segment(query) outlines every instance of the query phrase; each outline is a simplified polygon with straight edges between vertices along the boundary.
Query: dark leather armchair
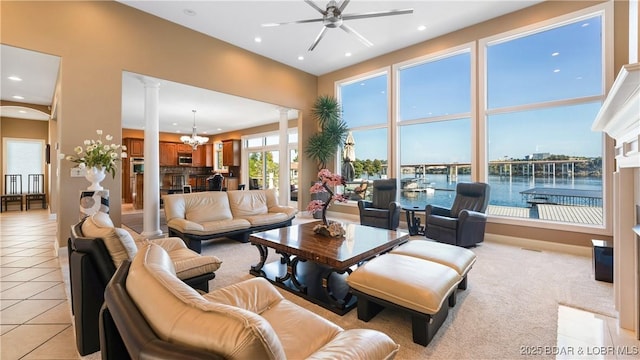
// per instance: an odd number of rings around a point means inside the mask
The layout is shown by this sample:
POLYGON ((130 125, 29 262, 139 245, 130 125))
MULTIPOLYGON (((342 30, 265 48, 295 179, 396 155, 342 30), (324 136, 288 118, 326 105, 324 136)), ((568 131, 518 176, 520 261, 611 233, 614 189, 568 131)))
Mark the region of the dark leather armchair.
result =
POLYGON ((397 186, 396 179, 386 179, 382 180, 375 180, 373 183, 372 200, 359 200, 358 203, 361 225, 370 226, 392 230, 396 230, 399 225, 401 205, 396 201, 397 193, 397 186))
POLYGON ((440 242, 465 247, 471 247, 483 241, 484 237, 486 221, 486 210, 488 205, 490 188, 487 183, 458 183, 456 189, 456 195, 451 209, 433 205, 427 205, 425 209, 426 216, 425 231, 426 237, 440 242))
MULTIPOLYGON (((71 235, 68 241, 68 251, 70 278, 71 306, 74 317, 76 336, 76 344, 79 354, 83 356, 100 350, 99 327, 99 317, 100 309, 104 301, 104 294, 105 288, 115 272, 116 268, 103 239, 86 237, 82 232, 82 224, 84 220, 79 223, 71 226, 71 235)), ((208 292, 208 282, 216 276, 213 272, 182 280, 193 288, 208 292)))

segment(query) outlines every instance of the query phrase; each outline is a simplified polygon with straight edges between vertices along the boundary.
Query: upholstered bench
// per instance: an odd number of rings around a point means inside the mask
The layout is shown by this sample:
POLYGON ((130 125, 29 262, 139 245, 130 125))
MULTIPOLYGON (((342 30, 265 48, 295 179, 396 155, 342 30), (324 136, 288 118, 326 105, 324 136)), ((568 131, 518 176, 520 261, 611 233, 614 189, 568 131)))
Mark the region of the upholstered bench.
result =
POLYGON ((347 282, 354 294, 358 297, 357 306, 357 314, 359 319, 367 322, 385 307, 396 307, 411 314, 413 341, 418 344, 427 346, 448 315, 448 308, 454 306, 457 286, 462 281, 462 277, 453 269, 445 265, 411 256, 389 253, 377 257, 360 266, 348 276, 347 282), (442 304, 448 298, 448 304, 442 304))
POLYGON ((411 256, 438 263, 445 265, 453 269, 463 278, 457 288, 464 290, 467 288, 467 276, 469 271, 476 262, 476 255, 470 250, 453 245, 426 240, 412 240, 392 250, 391 253, 411 256))

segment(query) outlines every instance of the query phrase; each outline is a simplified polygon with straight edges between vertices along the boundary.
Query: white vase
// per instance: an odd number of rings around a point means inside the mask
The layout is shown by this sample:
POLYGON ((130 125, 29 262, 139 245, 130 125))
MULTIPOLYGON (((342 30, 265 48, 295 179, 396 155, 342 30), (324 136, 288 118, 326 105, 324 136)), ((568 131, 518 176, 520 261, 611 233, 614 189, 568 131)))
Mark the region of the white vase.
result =
POLYGON ((101 166, 100 168, 93 166, 95 167, 87 167, 85 177, 92 184, 86 189, 93 191, 103 190, 104 188, 99 184, 105 177, 105 168, 101 166))

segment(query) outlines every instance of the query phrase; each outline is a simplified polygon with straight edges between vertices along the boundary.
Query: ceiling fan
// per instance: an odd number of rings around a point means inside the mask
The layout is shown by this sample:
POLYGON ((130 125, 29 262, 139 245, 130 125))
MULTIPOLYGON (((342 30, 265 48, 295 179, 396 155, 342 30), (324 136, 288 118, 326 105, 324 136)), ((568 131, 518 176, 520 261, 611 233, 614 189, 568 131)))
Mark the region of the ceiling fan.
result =
POLYGON ((292 24, 319 22, 323 22, 323 27, 318 35, 308 50, 312 52, 329 28, 341 28, 346 32, 355 36, 364 44, 368 47, 374 45, 368 40, 352 28, 342 21, 347 20, 396 15, 412 14, 414 9, 397 9, 385 11, 371 12, 355 14, 343 14, 344 10, 351 0, 344 0, 338 5, 336 1, 332 0, 328 2, 324 11, 311 0, 303 0, 308 4, 322 14, 322 18, 294 21, 288 22, 263 24, 262 27, 269 27, 292 24))

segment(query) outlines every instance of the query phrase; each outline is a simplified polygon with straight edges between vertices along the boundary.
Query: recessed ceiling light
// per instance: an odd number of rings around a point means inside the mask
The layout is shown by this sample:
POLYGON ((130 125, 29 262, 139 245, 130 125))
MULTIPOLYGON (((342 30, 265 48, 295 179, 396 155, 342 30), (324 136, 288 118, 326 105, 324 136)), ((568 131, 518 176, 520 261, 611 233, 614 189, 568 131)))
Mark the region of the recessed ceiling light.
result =
POLYGON ((263 40, 259 37, 255 37, 254 40, 254 42, 259 43, 263 42, 261 41, 263 40))
POLYGON ((560 69, 554 69, 553 72, 556 73, 560 72, 560 69))
POLYGON ((171 124, 174 126, 176 126, 179 125, 175 122, 171 124))
POLYGON ((15 95, 13 96, 12 97, 12 98, 20 100, 23 100, 24 98, 23 96, 15 95))
POLYGON ((9 76, 8 79, 14 81, 22 81, 22 79, 20 77, 16 76, 9 76))
POLYGON ((426 26, 425 25, 422 25, 418 26, 417 30, 419 31, 423 31, 426 30, 426 26))
POLYGON ((349 57, 353 54, 350 52, 346 52, 345 55, 347 57, 349 57))
POLYGON ((555 56, 554 57, 559 55, 561 53, 557 52, 553 52, 551 55, 551 56, 555 56))
POLYGON ((189 16, 194 16, 198 14, 193 10, 191 9, 185 9, 183 10, 184 14, 185 14, 189 16))
POLYGON ((298 56, 298 60, 302 61, 303 59, 304 61, 304 56, 298 56))
POLYGON ((217 128, 217 131, 222 131, 222 129, 221 128, 217 128))

